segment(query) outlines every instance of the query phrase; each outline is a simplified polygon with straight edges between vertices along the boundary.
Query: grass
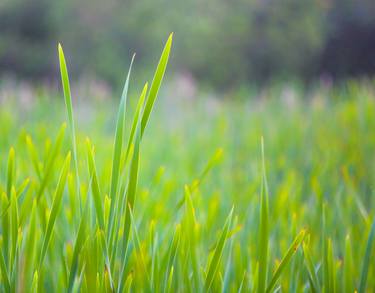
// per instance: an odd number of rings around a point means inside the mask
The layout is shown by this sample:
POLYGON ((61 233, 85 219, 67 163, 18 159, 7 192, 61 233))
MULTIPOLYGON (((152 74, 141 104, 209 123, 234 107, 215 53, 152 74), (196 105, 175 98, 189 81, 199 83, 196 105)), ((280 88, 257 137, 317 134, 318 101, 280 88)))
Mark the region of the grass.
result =
MULTIPOLYGON (((96 121, 88 123, 86 131, 73 106, 66 61, 61 44, 58 49, 68 131, 63 120, 61 99, 47 100, 23 118, 10 102, 0 109, 0 168, 1 221, 0 288, 6 292, 47 292, 51 291, 86 292, 273 292, 371 292, 375 290, 374 243, 375 232, 373 184, 375 177, 375 141, 372 134, 375 124, 375 87, 373 83, 350 82, 343 86, 331 89, 317 86, 304 100, 299 96, 292 104, 281 101, 280 96, 288 94, 275 87, 266 91, 267 101, 221 101, 215 106, 205 107, 205 100, 197 100, 165 113, 157 105, 157 98, 166 69, 172 45, 171 34, 163 50, 150 87, 146 81, 134 104, 131 73, 134 56, 131 61, 118 108, 108 101, 98 106, 94 116, 96 121)), ((307 94, 298 88, 292 88, 293 92, 300 96, 307 94)))

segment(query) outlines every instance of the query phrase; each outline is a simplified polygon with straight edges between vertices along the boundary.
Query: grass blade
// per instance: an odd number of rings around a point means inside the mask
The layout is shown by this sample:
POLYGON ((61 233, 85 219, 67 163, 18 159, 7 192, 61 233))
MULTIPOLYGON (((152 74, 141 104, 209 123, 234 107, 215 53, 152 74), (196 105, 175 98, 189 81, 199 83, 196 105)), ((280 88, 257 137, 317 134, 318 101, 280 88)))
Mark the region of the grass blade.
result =
POLYGON ((122 148, 124 132, 125 123, 126 105, 128 93, 130 75, 135 55, 133 55, 129 68, 122 94, 117 118, 115 137, 113 158, 112 163, 111 181, 110 190, 110 195, 111 203, 109 215, 108 232, 112 240, 112 234, 114 218, 114 214, 115 208, 117 204, 117 194, 118 184, 120 172, 120 167, 122 148))
POLYGON ((296 237, 284 256, 274 274, 266 290, 267 293, 272 291, 277 281, 281 274, 288 264, 302 242, 305 236, 305 232, 303 229, 296 237))
POLYGON ((369 234, 364 257, 363 262, 361 273, 360 283, 359 288, 359 293, 365 293, 366 291, 366 285, 369 268, 370 264, 372 248, 375 235, 375 218, 372 224, 371 229, 369 234))
POLYGON ((64 122, 61 127, 59 131, 53 148, 48 158, 45 169, 44 170, 43 178, 40 185, 37 195, 37 202, 39 202, 40 198, 44 191, 48 182, 49 182, 51 177, 53 173, 53 170, 54 164, 59 153, 61 148, 65 132, 66 125, 64 122))
POLYGON ((219 265, 222 255, 225 243, 227 239, 227 235, 230 227, 233 213, 233 208, 232 208, 227 218, 223 228, 222 232, 215 248, 214 253, 206 274, 205 283, 204 287, 206 292, 209 291, 216 276, 218 272, 219 265))
POLYGON ((88 163, 90 178, 92 178, 91 186, 94 202, 96 213, 97 219, 99 224, 99 228, 104 231, 105 227, 103 206, 101 196, 97 175, 94 158, 93 155, 93 149, 89 140, 87 138, 86 143, 87 149, 88 163))
POLYGON ((304 254, 304 258, 306 267, 308 272, 310 285, 310 288, 312 292, 321 292, 319 281, 315 268, 312 261, 311 254, 309 248, 307 244, 303 243, 302 245, 304 254))
POLYGON ((53 228, 56 220, 58 211, 59 211, 62 199, 64 189, 66 180, 70 165, 71 156, 69 152, 65 160, 60 176, 55 193, 51 211, 48 222, 46 231, 43 242, 39 263, 39 268, 38 270, 40 273, 43 263, 47 250, 51 237, 53 228))
POLYGON ((262 179, 261 198, 260 215, 259 238, 259 249, 260 247, 259 256, 259 264, 258 287, 258 292, 263 293, 266 288, 267 277, 268 265, 268 256, 269 234, 269 222, 268 193, 268 189, 266 176, 263 137, 261 140, 262 170, 262 179))
POLYGON ((11 196, 11 266, 9 267, 13 268, 13 266, 16 262, 17 249, 18 241, 18 222, 19 224, 18 215, 18 204, 17 200, 16 191, 14 187, 12 187, 11 196))
POLYGON ((64 54, 63 49, 60 43, 58 45, 58 50, 60 69, 61 78, 63 89, 68 120, 69 127, 72 144, 72 148, 74 165, 75 172, 76 186, 76 190, 78 198, 81 206, 80 187, 79 175, 77 155, 76 139, 74 122, 73 113, 72 100, 70 88, 69 77, 64 54))
POLYGON ((148 83, 145 83, 136 107, 136 108, 132 123, 131 130, 128 142, 127 150, 126 151, 125 160, 126 160, 129 154, 134 137, 135 132, 138 124, 139 118, 139 116, 141 112, 142 106, 143 108, 145 98, 147 93, 148 85, 148 83))
POLYGON ((35 247, 37 242, 36 227, 36 204, 37 206, 36 201, 34 198, 32 206, 30 222, 29 224, 24 253, 24 261, 25 259, 24 268, 24 278, 26 286, 28 286, 31 281, 32 273, 34 265, 35 253, 35 247))
POLYGON ((87 237, 86 232, 87 234, 87 222, 88 218, 87 216, 88 212, 89 200, 86 200, 85 208, 84 209, 80 223, 78 232, 73 251, 72 263, 71 264, 69 275, 68 288, 68 292, 72 292, 75 278, 77 274, 78 266, 78 260, 79 254, 81 251, 85 241, 87 237))
POLYGON ((4 283, 4 286, 6 290, 6 292, 10 292, 11 285, 10 284, 9 276, 6 265, 3 253, 3 248, 0 252, 0 266, 2 278, 2 282, 4 283))
POLYGON ((142 117, 141 122, 141 137, 142 137, 146 126, 155 101, 162 81, 165 72, 169 57, 173 38, 173 32, 169 36, 162 53, 156 70, 153 79, 147 99, 142 117))
MULTIPOLYGON (((179 225, 177 225, 172 242, 169 250, 168 257, 167 265, 165 273, 165 284, 168 284, 168 281, 170 277, 170 273, 172 273, 173 267, 174 262, 177 254, 178 247, 179 247, 181 231, 181 226, 179 225)), ((168 288, 167 291, 169 292, 168 288)))
POLYGON ((345 244, 345 248, 344 267, 344 282, 343 286, 344 292, 354 292, 353 275, 353 268, 352 249, 349 235, 346 236, 345 244))
POLYGON ((129 178, 127 191, 126 193, 125 212, 124 233, 123 252, 126 251, 129 239, 130 227, 130 209, 133 209, 135 201, 136 192, 138 179, 139 157, 140 137, 140 132, 138 128, 134 146, 134 150, 130 168, 129 178))

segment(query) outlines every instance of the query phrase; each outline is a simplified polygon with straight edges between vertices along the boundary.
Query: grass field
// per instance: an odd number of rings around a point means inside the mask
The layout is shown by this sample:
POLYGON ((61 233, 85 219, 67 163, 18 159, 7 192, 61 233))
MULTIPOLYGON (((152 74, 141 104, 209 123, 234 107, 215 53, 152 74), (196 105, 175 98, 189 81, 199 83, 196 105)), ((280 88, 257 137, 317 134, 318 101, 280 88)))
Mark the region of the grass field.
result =
POLYGON ((72 104, 63 54, 59 48, 59 56, 65 95, 46 96, 42 93, 28 109, 10 99, 0 105, 0 134, 1 290, 7 292, 58 292, 62 291, 103 292, 275 292, 375 292, 374 244, 375 118, 375 84, 371 82, 351 82, 336 88, 317 87, 307 92, 293 86, 287 91, 277 87, 264 91, 255 99, 214 100, 200 99, 170 103, 173 93, 162 90, 159 99, 155 99, 167 62, 172 39, 167 42, 153 81, 144 88, 132 88, 131 76, 128 102, 126 85, 119 105, 107 100, 72 104))

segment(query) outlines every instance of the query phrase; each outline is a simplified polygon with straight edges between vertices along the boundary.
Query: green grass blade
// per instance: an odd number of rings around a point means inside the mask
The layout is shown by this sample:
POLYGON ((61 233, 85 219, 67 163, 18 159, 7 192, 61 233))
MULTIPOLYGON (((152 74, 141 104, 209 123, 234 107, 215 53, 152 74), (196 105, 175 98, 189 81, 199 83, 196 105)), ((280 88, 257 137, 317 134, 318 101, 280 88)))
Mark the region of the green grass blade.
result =
POLYGON ((12 187, 11 196, 11 248, 11 268, 13 268, 13 266, 16 262, 17 247, 18 241, 18 222, 19 224, 18 215, 18 204, 17 200, 16 191, 14 187, 12 187))
POLYGON ((316 272, 315 268, 312 261, 310 250, 307 244, 303 243, 302 245, 304 254, 304 258, 306 267, 308 272, 311 290, 313 292, 321 292, 318 276, 316 272))
POLYGON ((31 287, 31 291, 29 292, 36 293, 38 292, 38 281, 39 283, 38 276, 38 271, 35 271, 33 278, 32 284, 31 287))
POLYGON ((42 195, 53 173, 54 164, 59 153, 61 148, 65 132, 66 125, 64 122, 61 127, 58 133, 55 144, 47 161, 46 166, 43 173, 43 178, 40 185, 39 189, 37 193, 37 202, 39 202, 40 198, 42 195))
POLYGON ((105 265, 105 273, 107 274, 109 286, 111 288, 111 292, 115 292, 115 287, 113 278, 110 265, 110 260, 108 250, 108 245, 106 239, 105 234, 103 230, 99 230, 99 234, 100 242, 104 251, 105 265))
POLYGON ((41 179, 41 172, 39 164, 39 159, 37 153, 37 152, 30 136, 28 134, 26 137, 26 144, 31 160, 32 163, 36 173, 39 179, 41 179))
POLYGON ((135 112, 132 123, 131 130, 129 138, 126 152, 125 159, 126 160, 129 154, 134 137, 135 132, 138 124, 139 118, 139 116, 141 112, 147 92, 148 87, 148 83, 145 83, 137 104, 135 112))
POLYGON ((9 255, 10 235, 9 235, 11 228, 11 223, 10 214, 8 213, 8 209, 11 204, 11 193, 12 187, 14 183, 15 169, 15 152, 13 146, 9 152, 8 158, 7 171, 6 195, 7 196, 3 197, 3 203, 5 203, 6 208, 2 212, 2 217, 3 219, 2 224, 3 244, 5 263, 9 265, 9 255))
POLYGON ((66 158, 60 174, 52 205, 52 207, 47 226, 47 229, 44 238, 40 257, 39 264, 39 268, 38 270, 40 273, 43 263, 47 250, 51 237, 53 229, 57 216, 57 214, 60 208, 64 189, 66 180, 70 165, 71 156, 69 152, 66 158))
POLYGON ((124 282, 125 260, 127 248, 128 248, 130 231, 131 227, 131 211, 134 206, 137 187, 138 178, 139 158, 140 131, 139 127, 138 127, 134 146, 134 150, 130 168, 129 178, 127 191, 125 201, 125 218, 123 230, 122 253, 122 266, 119 284, 122 285, 124 282))
POLYGON ((69 77, 64 54, 63 49, 60 43, 58 45, 58 50, 60 69, 61 78, 63 89, 66 108, 67 113, 71 139, 72 143, 72 147, 74 166, 75 171, 76 187, 77 196, 79 197, 79 201, 81 205, 80 189, 79 172, 78 167, 77 150, 76 141, 75 128, 73 114, 72 100, 70 88, 69 77))
POLYGON ((186 227, 184 230, 187 234, 187 238, 189 242, 190 256, 193 269, 193 275, 194 285, 196 290, 200 290, 200 283, 201 283, 198 264, 196 248, 196 229, 197 223, 195 215, 195 211, 191 197, 191 193, 189 188, 186 184, 185 189, 185 198, 186 206, 185 204, 186 222, 186 227))
POLYGON ((13 147, 12 147, 9 152, 8 158, 7 175, 7 185, 6 190, 9 201, 11 197, 11 190, 14 183, 15 167, 15 152, 13 147))
POLYGON ((166 43, 162 53, 156 70, 151 84, 149 93, 146 102, 141 121, 141 137, 142 137, 153 107, 155 101, 162 81, 166 68, 168 61, 170 53, 172 42, 173 37, 173 33, 171 33, 166 43))
POLYGON ((131 291, 132 283, 133 279, 133 275, 131 272, 131 275, 130 273, 126 279, 126 282, 125 283, 123 292, 128 293, 132 292, 131 291))
POLYGON ((85 208, 84 209, 80 222, 78 232, 73 251, 72 263, 71 264, 69 275, 68 288, 68 292, 72 292, 74 281, 76 277, 78 269, 78 258, 87 237, 88 237, 87 232, 87 226, 88 218, 87 216, 88 212, 89 200, 86 200, 85 208))
POLYGON ((135 201, 138 179, 139 160, 140 154, 139 156, 140 140, 140 131, 138 127, 135 141, 133 155, 130 167, 130 170, 125 202, 125 216, 124 229, 123 240, 124 238, 123 245, 123 253, 126 251, 129 240, 130 228, 130 209, 133 209, 135 201))
MULTIPOLYGON (((180 241, 181 231, 181 226, 179 225, 177 225, 174 235, 169 251, 168 256, 167 265, 165 273, 165 284, 168 284, 168 279, 169 281, 171 271, 173 267, 174 262, 176 257, 180 241)), ((169 292, 168 288, 167 291, 169 292)))
POLYGON ((272 291, 275 285, 281 274, 289 263, 295 253, 302 242, 305 236, 305 232, 303 229, 296 237, 284 256, 270 281, 266 290, 267 293, 272 291))
POLYGON ((371 256, 375 234, 375 220, 374 218, 368 238, 366 248, 365 254, 363 260, 359 289, 358 293, 365 293, 366 291, 366 286, 369 268, 370 264, 371 256))
POLYGON ((112 234, 114 219, 114 214, 115 208, 118 202, 117 199, 117 193, 120 171, 120 166, 122 149, 125 123, 126 106, 128 93, 130 75, 135 55, 133 55, 129 68, 125 83, 122 94, 118 112, 116 127, 114 146, 114 150, 112 162, 111 182, 110 189, 110 194, 111 204, 109 213, 108 232, 112 239, 112 234))
POLYGON ((87 138, 86 142, 87 150, 88 162, 89 172, 90 178, 92 178, 91 186, 94 202, 96 213, 97 219, 99 224, 99 228, 104 231, 105 227, 104 217, 104 213, 102 199, 98 180, 97 175, 94 158, 93 155, 93 150, 90 142, 87 138))
POLYGON ((146 276, 147 287, 145 288, 149 289, 150 287, 150 280, 148 271, 145 259, 141 245, 138 231, 135 221, 132 207, 129 206, 129 211, 131 224, 133 236, 133 240, 137 253, 138 256, 140 257, 142 266, 146 276))
POLYGON ((268 257, 269 235, 269 219, 268 196, 268 189, 266 176, 263 137, 261 140, 262 170, 262 179, 261 198, 260 215, 259 238, 259 265, 258 288, 258 292, 263 293, 266 288, 267 277, 268 265, 268 257))
POLYGON ((226 244, 227 236, 228 232, 230 228, 233 212, 233 208, 232 208, 227 218, 222 231, 219 239, 215 248, 214 253, 206 274, 204 289, 207 293, 209 291, 216 276, 217 275, 220 262, 223 253, 225 242, 226 244))
POLYGON ((33 202, 32 206, 31 215, 26 241, 24 252, 24 261, 25 259, 24 267, 25 269, 24 274, 24 278, 26 286, 28 286, 31 279, 34 266, 35 253, 35 249, 37 241, 36 228, 36 204, 36 199, 34 199, 33 202))
POLYGON ((0 252, 0 267, 1 271, 2 281, 4 285, 6 292, 10 292, 11 285, 10 284, 9 276, 6 265, 3 253, 3 248, 0 252))
POLYGON ((353 275, 354 274, 353 270, 353 266, 352 249, 349 235, 347 235, 345 241, 345 246, 344 267, 344 277, 343 286, 344 292, 354 292, 353 275))
POLYGON ((174 267, 172 266, 170 270, 170 271, 167 283, 167 288, 166 292, 170 293, 173 292, 172 287, 173 275, 174 271, 174 267))

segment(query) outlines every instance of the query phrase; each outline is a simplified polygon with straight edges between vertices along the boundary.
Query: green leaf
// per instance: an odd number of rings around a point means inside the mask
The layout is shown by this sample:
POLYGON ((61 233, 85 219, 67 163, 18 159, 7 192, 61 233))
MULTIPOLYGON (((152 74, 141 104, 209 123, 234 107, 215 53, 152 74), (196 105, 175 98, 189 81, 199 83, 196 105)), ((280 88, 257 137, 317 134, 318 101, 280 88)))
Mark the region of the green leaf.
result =
POLYGON ((146 126, 155 101, 162 81, 166 68, 168 61, 172 43, 173 33, 171 33, 166 43, 162 53, 156 70, 153 79, 147 99, 143 113, 141 121, 141 137, 142 137, 146 126))
MULTIPOLYGON (((181 235, 181 226, 179 225, 177 225, 173 238, 171 245, 169 249, 168 254, 167 266, 165 272, 165 284, 168 284, 171 272, 172 269, 173 271, 173 266, 177 253, 180 241, 181 235)), ((167 291, 169 292, 168 288, 167 291)))
POLYGON ((133 274, 131 273, 127 276, 124 288, 124 291, 122 292, 129 293, 131 292, 131 288, 133 279, 133 274))
POLYGON ((289 263, 291 259, 295 253, 302 242, 305 236, 305 232, 303 229, 296 237, 284 256, 274 274, 266 290, 267 293, 272 291, 277 281, 281 274, 289 263))
POLYGON ((222 256, 225 243, 226 243, 227 237, 228 232, 230 228, 233 212, 233 208, 232 208, 227 218, 222 231, 220 237, 218 241, 211 261, 208 268, 205 280, 205 283, 204 288, 207 293, 210 289, 212 285, 214 279, 215 279, 218 272, 219 264, 222 256))
POLYGON ((134 137, 135 132, 139 121, 139 117, 142 107, 143 107, 145 98, 147 93, 148 83, 146 82, 144 86, 138 101, 133 119, 132 123, 131 130, 128 142, 125 159, 126 160, 129 154, 134 137))
POLYGON ((16 259, 18 239, 18 204, 17 200, 16 191, 14 187, 12 187, 11 196, 11 246, 11 266, 13 269, 13 264, 16 263, 16 259))
POLYGON ((38 276, 38 271, 35 271, 33 278, 32 284, 31 287, 31 291, 29 292, 36 293, 38 292, 38 281, 39 283, 38 276))
POLYGON ((366 291, 366 287, 367 279, 370 263, 372 250, 375 234, 375 220, 374 218, 368 238, 366 248, 365 254, 363 260, 359 289, 358 293, 365 293, 366 291))
POLYGON ((66 125, 67 124, 63 123, 59 131, 53 148, 48 158, 44 172, 43 171, 44 175, 37 193, 37 203, 39 202, 40 198, 43 193, 45 188, 51 177, 53 173, 53 170, 54 164, 59 153, 61 148, 65 132, 66 125))
POLYGON ((88 235, 86 235, 87 231, 87 227, 88 217, 87 218, 89 204, 89 200, 86 200, 85 208, 84 209, 80 222, 78 232, 73 251, 72 263, 71 264, 69 275, 68 288, 68 292, 72 292, 75 278, 76 278, 77 273, 78 269, 78 258, 86 239, 87 239, 88 235))
POLYGON ((104 231, 105 227, 104 217, 104 213, 102 199, 99 186, 97 175, 94 158, 91 144, 88 138, 86 141, 87 150, 88 162, 89 172, 90 178, 92 178, 91 184, 91 188, 93 196, 96 213, 97 219, 99 224, 99 228, 104 231))
POLYGON ((73 113, 72 101, 70 88, 69 77, 67 68, 64 54, 63 49, 60 43, 58 45, 58 51, 60 68, 61 78, 63 89, 68 120, 68 122, 72 144, 73 157, 74 163, 75 174, 76 184, 76 192, 78 197, 81 205, 80 188, 79 174, 78 165, 77 152, 76 139, 74 122, 73 113))
POLYGON ((39 164, 39 159, 37 153, 37 152, 30 136, 28 134, 26 137, 26 144, 31 160, 32 163, 36 173, 39 179, 41 179, 41 172, 39 164))
POLYGON ((27 236, 26 241, 24 252, 24 261, 25 259, 24 267, 25 269, 24 274, 25 272, 24 278, 26 281, 25 283, 27 287, 28 286, 31 279, 32 275, 30 276, 33 270, 34 265, 35 253, 35 247, 37 242, 36 227, 36 212, 37 206, 36 199, 34 199, 32 205, 31 216, 28 228, 27 236))
POLYGON ((38 270, 40 273, 43 263, 47 250, 51 237, 53 229, 57 216, 57 214, 60 208, 64 189, 66 180, 70 165, 71 156, 70 151, 66 157, 66 158, 60 174, 52 205, 52 207, 47 226, 46 232, 44 238, 39 263, 39 268, 38 270))
MULTIPOLYGON (((111 240, 113 237, 112 233, 114 221, 114 214, 116 205, 118 204, 117 195, 118 184, 120 172, 120 165, 125 123, 126 105, 128 93, 130 75, 135 55, 133 55, 129 68, 122 94, 118 112, 116 127, 114 146, 114 150, 112 162, 111 182, 110 189, 110 197, 111 203, 109 215, 108 230, 111 240)), ((112 242, 110 239, 110 244, 112 242)))
POLYGON ((14 183, 15 167, 15 152, 13 147, 12 147, 9 152, 8 158, 7 175, 7 190, 6 190, 8 198, 9 200, 11 197, 11 190, 14 183))
POLYGON ((321 292, 319 281, 315 268, 312 261, 310 250, 307 244, 303 243, 302 248, 303 246, 304 257, 305 263, 308 273, 311 291, 314 292, 321 292))
POLYGON ((6 292, 10 292, 10 287, 11 289, 10 283, 9 276, 5 262, 4 256, 3 253, 3 248, 0 252, 0 266, 2 278, 2 282, 4 283, 4 286, 6 290, 6 292))
POLYGON ((269 235, 269 219, 268 196, 268 188, 266 175, 265 164, 264 147, 263 136, 261 142, 262 166, 262 179, 261 198, 260 215, 259 238, 259 264, 258 287, 258 292, 263 293, 266 288, 267 277, 268 265, 268 257, 269 235))
POLYGON ((125 215, 124 230, 123 253, 127 250, 129 240, 130 228, 130 209, 133 209, 135 201, 138 179, 139 157, 140 157, 139 153, 140 141, 140 129, 138 128, 135 140, 133 155, 131 163, 130 168, 128 184, 125 201, 125 215))

